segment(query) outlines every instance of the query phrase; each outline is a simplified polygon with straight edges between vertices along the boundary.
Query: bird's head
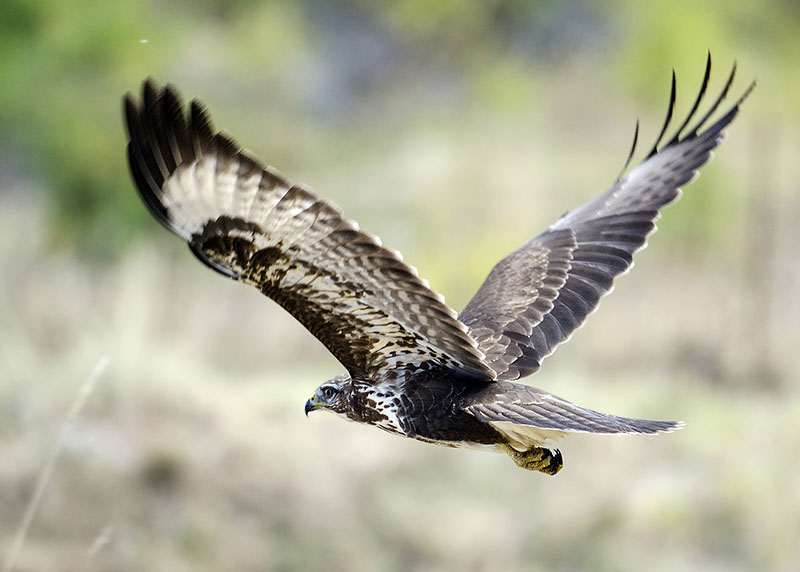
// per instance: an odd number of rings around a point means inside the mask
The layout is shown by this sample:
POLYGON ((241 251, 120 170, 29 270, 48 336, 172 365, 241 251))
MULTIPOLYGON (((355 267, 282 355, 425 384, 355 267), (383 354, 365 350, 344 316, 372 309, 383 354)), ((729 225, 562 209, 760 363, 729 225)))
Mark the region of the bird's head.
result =
POLYGON ((328 409, 340 414, 344 414, 349 410, 348 401, 349 389, 352 382, 350 375, 346 374, 341 374, 327 381, 318 387, 312 397, 308 399, 305 405, 305 412, 307 416, 310 411, 320 409, 328 409))

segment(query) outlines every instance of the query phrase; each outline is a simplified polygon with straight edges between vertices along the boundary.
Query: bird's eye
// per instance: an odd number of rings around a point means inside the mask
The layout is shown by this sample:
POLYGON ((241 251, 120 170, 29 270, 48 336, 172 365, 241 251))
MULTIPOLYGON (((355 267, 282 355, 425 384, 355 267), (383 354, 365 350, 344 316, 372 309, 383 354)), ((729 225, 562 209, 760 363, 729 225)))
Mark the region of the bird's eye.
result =
POLYGON ((333 387, 327 386, 322 389, 322 392, 325 399, 328 400, 332 399, 336 393, 336 392, 333 387))

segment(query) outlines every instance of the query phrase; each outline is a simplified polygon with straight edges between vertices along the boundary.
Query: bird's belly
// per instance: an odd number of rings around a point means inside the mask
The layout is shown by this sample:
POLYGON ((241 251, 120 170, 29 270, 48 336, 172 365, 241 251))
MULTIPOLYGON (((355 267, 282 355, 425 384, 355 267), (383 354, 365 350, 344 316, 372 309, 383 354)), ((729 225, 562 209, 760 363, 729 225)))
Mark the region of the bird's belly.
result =
POLYGON ((412 426, 413 430, 405 432, 407 436, 424 441, 454 447, 491 448, 503 440, 501 434, 494 428, 462 410, 454 412, 451 411, 444 415, 439 414, 416 417, 412 426))
POLYGON ((502 452, 498 447, 497 443, 483 443, 465 440, 450 441, 444 440, 435 440, 417 436, 415 439, 428 443, 454 448, 462 448, 485 451, 502 452))

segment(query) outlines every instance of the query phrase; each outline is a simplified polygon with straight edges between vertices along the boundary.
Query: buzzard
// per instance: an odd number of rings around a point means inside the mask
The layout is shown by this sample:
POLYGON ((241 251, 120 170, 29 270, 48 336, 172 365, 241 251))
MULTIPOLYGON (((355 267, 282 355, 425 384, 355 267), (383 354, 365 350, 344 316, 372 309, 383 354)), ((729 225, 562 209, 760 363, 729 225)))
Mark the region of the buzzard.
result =
MULTIPOLYGON (((467 306, 458 315, 400 255, 344 217, 338 208, 304 186, 293 184, 272 167, 266 166, 222 132, 215 131, 202 104, 194 99, 186 110, 175 88, 145 80, 139 102, 130 93, 124 97, 124 117, 129 137, 127 152, 131 174, 140 195, 153 217, 184 240, 197 259, 224 276, 254 286, 293 315, 336 357, 346 371, 320 385, 305 405, 305 412, 325 409, 399 435, 448 446, 481 448, 505 452, 522 468, 555 475, 563 465, 561 453, 550 444, 555 439, 571 432, 610 434, 670 432, 681 423, 627 418, 593 411, 539 389, 515 381, 537 371, 541 362, 578 328, 612 286, 614 278, 631 268, 633 254, 644 246, 662 207, 679 198, 681 186, 691 181, 724 137, 723 129, 732 121, 753 85, 717 120, 710 122, 733 82, 735 65, 719 97, 701 118, 691 125, 707 90, 711 63, 709 55, 701 88, 690 112, 671 138, 664 139, 672 118, 676 92, 674 71, 667 116, 658 139, 641 164, 616 180, 605 192, 568 214, 496 264, 467 306)), ((639 123, 623 172, 627 170, 636 147, 639 123)))

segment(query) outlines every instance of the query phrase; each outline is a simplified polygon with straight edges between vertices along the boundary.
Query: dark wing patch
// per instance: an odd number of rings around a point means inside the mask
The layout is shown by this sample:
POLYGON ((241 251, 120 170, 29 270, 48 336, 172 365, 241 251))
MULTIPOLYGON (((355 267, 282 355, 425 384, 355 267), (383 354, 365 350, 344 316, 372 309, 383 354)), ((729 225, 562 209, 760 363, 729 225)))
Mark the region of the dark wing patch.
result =
POLYGON ((737 115, 740 105, 753 88, 754 83, 719 120, 703 130, 704 126, 726 95, 734 77, 735 66, 722 93, 696 126, 685 132, 699 106, 706 89, 711 63, 709 56, 703 85, 693 108, 676 133, 661 149, 657 148, 669 126, 675 99, 675 81, 674 74, 669 110, 663 129, 651 152, 643 162, 602 194, 561 218, 547 230, 498 263, 459 317, 468 327, 499 379, 514 380, 535 372, 543 359, 553 352, 558 345, 567 340, 597 306, 601 297, 611 290, 614 278, 631 268, 634 253, 645 246, 647 236, 654 231, 660 209, 680 197, 680 187, 696 177, 698 169, 710 159, 713 150, 724 138, 723 130, 737 115))
POLYGON ((359 231, 357 223, 344 219, 337 208, 301 186, 293 185, 273 169, 262 165, 225 135, 215 133, 200 104, 193 101, 187 118, 177 92, 168 86, 158 91, 149 79, 143 86, 143 103, 137 104, 130 95, 125 98, 125 117, 130 137, 128 152, 131 171, 140 195, 155 218, 188 242, 193 253, 209 267, 231 278, 253 285, 284 307, 331 351, 355 378, 374 377, 398 367, 443 366, 484 380, 493 378, 493 371, 484 364, 481 351, 440 295, 429 289, 414 268, 404 263, 399 253, 383 247, 378 238, 359 231))

